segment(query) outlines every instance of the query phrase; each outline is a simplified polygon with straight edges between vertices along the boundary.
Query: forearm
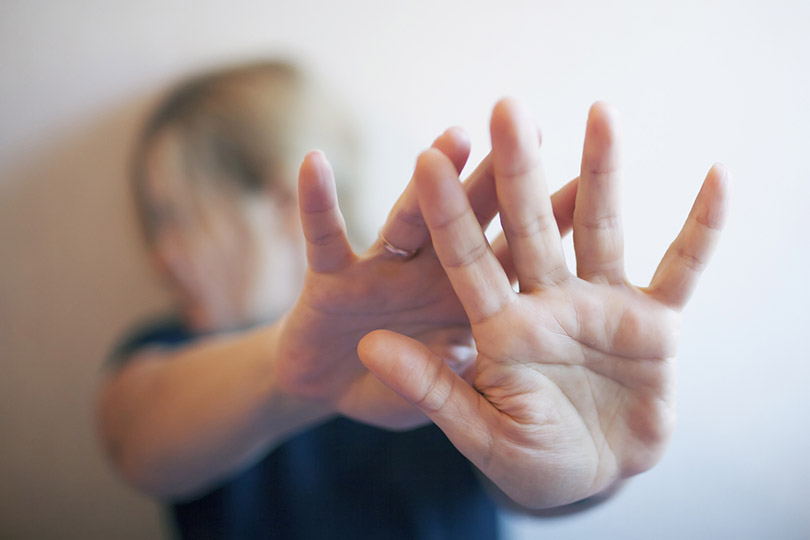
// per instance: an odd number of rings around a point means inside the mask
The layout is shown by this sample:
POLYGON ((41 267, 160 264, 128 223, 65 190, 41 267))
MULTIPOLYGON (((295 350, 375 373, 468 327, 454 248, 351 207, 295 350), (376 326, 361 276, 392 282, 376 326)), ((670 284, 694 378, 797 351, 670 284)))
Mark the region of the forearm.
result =
POLYGON ((327 406, 291 397, 278 389, 274 376, 275 356, 279 325, 238 335, 207 340, 177 351, 146 353, 109 377, 104 383, 99 404, 100 431, 110 455, 118 469, 127 480, 141 489, 163 498, 179 498, 192 495, 244 466, 300 430, 332 415, 327 406))

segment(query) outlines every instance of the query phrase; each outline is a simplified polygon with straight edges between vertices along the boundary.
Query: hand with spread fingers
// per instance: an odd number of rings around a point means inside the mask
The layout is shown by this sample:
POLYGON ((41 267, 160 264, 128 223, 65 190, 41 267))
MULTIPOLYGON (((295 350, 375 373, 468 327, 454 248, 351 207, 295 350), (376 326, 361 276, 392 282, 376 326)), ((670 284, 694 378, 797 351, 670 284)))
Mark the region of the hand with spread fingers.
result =
MULTIPOLYGON (((357 344, 364 335, 375 329, 384 328, 415 338, 431 350, 455 372, 463 374, 475 357, 469 321, 431 245, 427 227, 421 216, 414 183, 410 183, 393 208, 377 242, 363 255, 355 254, 349 244, 336 196, 333 174, 323 154, 314 151, 306 157, 299 173, 299 203, 309 265, 304 289, 297 303, 281 323, 275 369, 278 386, 289 395, 325 404, 328 409, 370 424, 391 428, 406 428, 429 422, 424 414, 389 389, 367 371, 357 357, 357 344)), ((486 157, 461 188, 475 214, 478 232, 498 213, 491 159, 486 157)), ((469 155, 469 141, 462 130, 452 127, 434 142, 433 150, 444 157, 457 178, 469 155)), ((562 232, 570 230, 576 187, 575 179, 554 195, 553 202, 562 232)), ((502 265, 510 270, 511 261, 505 242, 501 242, 502 265)))
POLYGON ((499 212, 521 292, 514 292, 508 275, 488 244, 451 159, 433 148, 420 156, 414 178, 419 204, 437 255, 471 323, 478 355, 465 382, 423 343, 385 329, 368 334, 359 345, 360 359, 379 379, 425 413, 474 464, 516 502, 529 508, 547 508, 573 502, 607 490, 620 480, 650 468, 662 457, 675 424, 676 350, 682 311, 715 247, 724 220, 729 174, 718 164, 710 170, 683 229, 664 256, 649 286, 641 289, 628 283, 623 270, 623 237, 618 206, 619 157, 615 114, 604 104, 593 105, 589 116, 573 217, 576 275, 568 271, 544 178, 536 129, 516 102, 504 99, 494 109, 491 122, 492 162, 499 212))

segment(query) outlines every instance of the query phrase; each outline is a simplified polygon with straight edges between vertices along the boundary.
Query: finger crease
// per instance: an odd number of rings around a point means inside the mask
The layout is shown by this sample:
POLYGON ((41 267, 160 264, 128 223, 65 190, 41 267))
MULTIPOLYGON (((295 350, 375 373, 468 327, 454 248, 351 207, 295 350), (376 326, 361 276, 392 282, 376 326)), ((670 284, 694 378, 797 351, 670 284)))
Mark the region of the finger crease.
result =
POLYGON ((722 226, 718 223, 711 222, 706 216, 699 216, 695 218, 696 223, 697 223, 703 227, 712 231, 720 231, 722 226))
POLYGON ((307 242, 316 246, 323 246, 327 245, 331 243, 343 235, 343 231, 341 230, 331 232, 313 237, 307 236, 307 242))
POLYGON ((586 171, 591 175, 599 177, 603 176, 612 175, 618 175, 621 169, 617 166, 607 167, 602 168, 589 166, 586 171))
POLYGON ((496 171, 495 177, 500 180, 513 181, 528 176, 533 176, 534 172, 541 168, 541 163, 539 159, 535 157, 532 161, 527 163, 525 162, 511 171, 496 171))
POLYGON ((302 207, 301 212, 309 216, 316 216, 321 215, 335 211, 338 205, 333 203, 329 207, 316 210, 312 210, 306 209, 302 207))
POLYGON ((706 265, 706 263, 699 258, 690 253, 682 248, 678 248, 676 252, 678 258, 682 260, 687 267, 691 270, 695 272, 702 272, 706 265))
POLYGON ((553 225, 556 231, 556 223, 548 214, 541 214, 528 221, 516 226, 512 225, 508 227, 507 235, 519 239, 527 239, 536 236, 542 235, 551 229, 553 225))
POLYGON ((410 225, 418 227, 424 226, 425 223, 422 215, 420 212, 416 212, 400 211, 395 218, 398 220, 400 220, 410 225))
POLYGON ((469 251, 461 257, 456 260, 443 262, 443 266, 446 268, 458 268, 472 265, 485 257, 489 251, 488 244, 481 242, 477 244, 469 251))
POLYGON ((438 367, 437 372, 430 385, 424 394, 422 398, 415 402, 415 405, 419 408, 425 410, 429 413, 434 413, 443 409, 451 397, 456 383, 456 377, 451 377, 450 386, 447 392, 441 397, 441 402, 437 405, 429 402, 433 396, 435 390, 439 383, 440 375, 442 368, 441 363, 438 367))
POLYGON ((610 214, 605 216, 595 219, 581 221, 578 225, 589 231, 612 230, 619 229, 621 226, 621 221, 618 215, 614 214, 610 214))

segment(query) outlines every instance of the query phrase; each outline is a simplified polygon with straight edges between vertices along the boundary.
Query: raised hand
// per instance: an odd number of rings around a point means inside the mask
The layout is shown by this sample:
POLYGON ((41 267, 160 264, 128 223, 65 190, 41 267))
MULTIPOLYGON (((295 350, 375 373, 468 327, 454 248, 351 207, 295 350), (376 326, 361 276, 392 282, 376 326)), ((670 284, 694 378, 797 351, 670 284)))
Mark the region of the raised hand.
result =
POLYGON ((368 334, 359 345, 360 359, 380 380, 421 410, 442 429, 458 449, 515 501, 530 508, 545 508, 573 502, 605 490, 619 480, 652 467, 663 455, 675 423, 675 359, 681 312, 709 258, 724 220, 728 174, 720 165, 711 168, 684 227, 661 261, 649 287, 637 288, 626 281, 623 266, 623 238, 618 208, 619 157, 614 115, 606 105, 594 104, 589 115, 573 221, 577 273, 573 275, 567 268, 543 174, 536 128, 514 101, 504 100, 495 107, 491 120, 492 162, 501 219, 521 290, 516 292, 483 235, 451 161, 439 152, 430 149, 420 156, 414 176, 418 200, 438 257, 469 318, 478 354, 467 383, 424 345, 408 337, 383 330, 368 334))
MULTIPOLYGON (((302 165, 299 178, 299 201, 309 267, 303 294, 281 326, 276 374, 279 386, 291 395, 322 402, 334 411, 365 422, 391 428, 404 428, 428 422, 424 415, 369 374, 357 357, 357 344, 365 334, 375 329, 384 328, 415 338, 428 347, 452 369, 463 374, 475 356, 468 319, 445 274, 430 243, 427 227, 421 217, 414 184, 410 184, 397 202, 381 232, 388 244, 379 239, 362 257, 353 252, 346 237, 344 222, 338 207, 332 171, 322 154, 315 152, 308 155, 302 165)), ((487 158, 470 176, 462 189, 476 214, 478 232, 498 213, 491 159, 487 158)), ((435 141, 432 149, 440 154, 457 177, 469 155, 469 141, 460 129, 450 129, 435 141)), ((576 186, 574 180, 554 197, 562 231, 570 230, 576 186)), ((508 269, 511 264, 508 251, 503 251, 503 264, 508 269)))

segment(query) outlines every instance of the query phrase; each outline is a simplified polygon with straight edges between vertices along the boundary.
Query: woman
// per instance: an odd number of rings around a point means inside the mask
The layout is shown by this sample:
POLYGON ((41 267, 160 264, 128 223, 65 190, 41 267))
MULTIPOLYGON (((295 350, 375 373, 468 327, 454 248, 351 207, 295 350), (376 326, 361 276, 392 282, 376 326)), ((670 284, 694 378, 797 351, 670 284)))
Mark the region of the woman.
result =
POLYGON ((621 234, 616 206, 617 145, 613 113, 601 103, 592 108, 586 135, 581 177, 549 199, 542 176, 536 129, 515 102, 501 101, 492 114, 493 151, 461 187, 457 179, 470 148, 461 130, 447 130, 419 160, 413 180, 394 207, 376 243, 361 257, 349 247, 329 165, 319 152, 307 154, 299 173, 298 202, 308 264, 303 285, 296 278, 303 267, 291 196, 263 152, 245 152, 253 140, 283 140, 290 123, 260 120, 244 139, 233 135, 259 116, 240 108, 249 102, 247 88, 274 87, 272 106, 295 117, 300 79, 291 67, 274 64, 242 68, 201 78, 175 92, 148 125, 137 155, 135 177, 149 241, 159 266, 175 287, 184 322, 150 329, 125 343, 105 384, 100 403, 101 433, 118 468, 134 485, 173 501, 179 531, 187 537, 355 538, 494 538, 494 512, 466 461, 434 426, 399 434, 370 427, 411 428, 432 419, 467 458, 514 501, 528 508, 556 507, 611 492, 624 478, 650 468, 662 456, 673 427, 674 352, 679 315, 715 242, 723 217, 726 175, 720 167, 712 169, 682 233, 666 255, 649 288, 635 289, 623 279, 621 234), (568 273, 559 246, 559 234, 573 225, 578 275, 568 273), (506 236, 489 249, 481 229, 500 211, 506 236), (517 294, 509 284, 516 276, 522 288, 517 294), (282 128, 266 139, 257 133, 282 128))
MULTIPOLYGON (((335 406, 323 402, 345 400, 343 410, 368 422, 395 428, 426 423, 424 417, 378 383, 374 385, 355 355, 359 324, 371 329, 386 326, 380 316, 328 314, 315 328, 312 315, 284 319, 301 291, 306 273, 305 244, 296 206, 295 169, 303 140, 331 147, 332 160, 349 170, 354 152, 350 131, 301 72, 289 64, 268 61, 207 74, 182 84, 163 101, 146 124, 133 159, 133 186, 146 241, 156 267, 173 293, 178 310, 175 317, 150 323, 125 340, 115 353, 101 402, 101 431, 119 471, 135 486, 173 502, 173 518, 182 537, 375 538, 494 535, 494 515, 469 466, 434 426, 409 433, 393 433, 335 417, 335 406), (304 379, 291 372, 280 382, 277 350, 287 347, 299 360, 289 369, 299 369, 308 356, 321 364, 304 379), (290 346, 280 340, 282 326, 292 336, 301 320, 312 326, 290 346), (362 395, 388 395, 369 408, 362 395), (321 349, 326 349, 342 367, 328 370, 330 360, 321 349), (370 387, 369 392, 345 390, 356 382, 370 387)), ((402 259, 377 244, 374 256, 340 279, 342 286, 323 285, 325 270, 312 279, 298 310, 316 310, 323 291, 332 291, 328 302, 344 308, 352 304, 334 294, 381 301, 368 280, 376 275, 401 271, 402 259)), ((439 267, 433 276, 416 271, 407 286, 426 303, 420 312, 438 308, 449 322, 438 333, 451 337, 448 349, 468 344, 468 325, 454 295, 439 303, 436 291, 451 292, 439 267)), ((302 203, 312 207, 310 223, 324 215, 320 207, 335 193, 304 183, 302 203)), ((436 144, 457 155, 467 143, 458 132, 450 132, 436 144)), ((317 167, 320 156, 311 156, 307 164, 317 167)))

